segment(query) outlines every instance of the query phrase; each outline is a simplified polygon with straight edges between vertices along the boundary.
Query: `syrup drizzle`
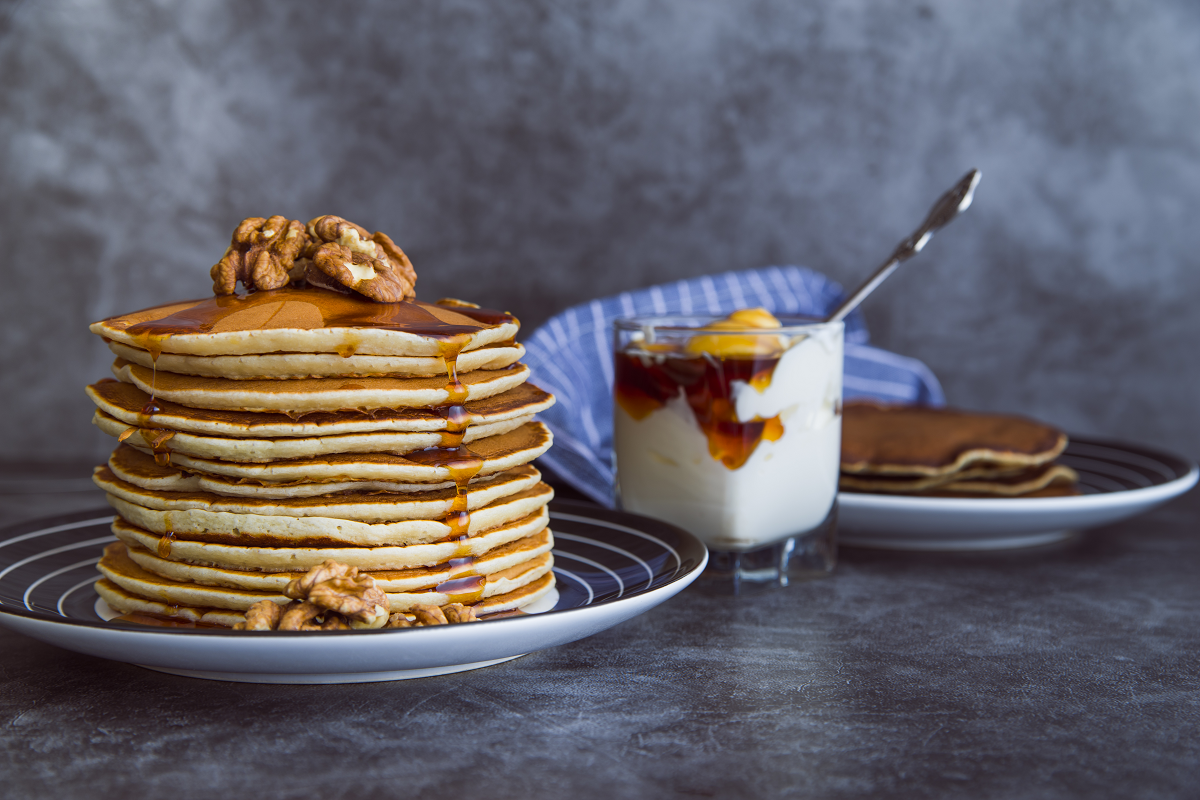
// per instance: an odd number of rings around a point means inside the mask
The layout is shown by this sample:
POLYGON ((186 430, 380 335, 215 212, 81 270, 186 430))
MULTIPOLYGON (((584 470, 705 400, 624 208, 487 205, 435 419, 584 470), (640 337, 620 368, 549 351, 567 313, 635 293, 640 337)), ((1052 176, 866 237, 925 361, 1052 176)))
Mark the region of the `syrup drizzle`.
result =
POLYGON ((168 515, 165 519, 165 532, 160 538, 157 544, 156 551, 158 556, 163 559, 169 559, 171 552, 171 547, 175 534, 172 523, 168 515))
POLYGON ((454 338, 444 343, 441 354, 447 370, 447 402, 439 409, 446 420, 446 428, 442 434, 441 446, 406 455, 410 460, 446 467, 455 485, 455 495, 444 518, 450 534, 442 540, 457 542, 456 556, 450 560, 451 577, 437 586, 435 591, 449 595, 452 602, 475 604, 482 598, 486 582, 486 576, 473 574, 475 559, 469 554, 470 518, 468 485, 481 469, 484 460, 462 444, 470 421, 464 405, 468 398, 468 390, 459 379, 456 360, 470 338, 465 336, 454 338))
POLYGON ((777 441, 785 432, 779 416, 742 421, 738 419, 732 393, 733 382, 742 381, 759 391, 768 386, 780 355, 718 358, 672 354, 661 357, 647 357, 636 353, 622 352, 615 355, 615 400, 633 419, 640 420, 682 393, 707 439, 710 456, 732 471, 744 465, 761 441, 777 441))

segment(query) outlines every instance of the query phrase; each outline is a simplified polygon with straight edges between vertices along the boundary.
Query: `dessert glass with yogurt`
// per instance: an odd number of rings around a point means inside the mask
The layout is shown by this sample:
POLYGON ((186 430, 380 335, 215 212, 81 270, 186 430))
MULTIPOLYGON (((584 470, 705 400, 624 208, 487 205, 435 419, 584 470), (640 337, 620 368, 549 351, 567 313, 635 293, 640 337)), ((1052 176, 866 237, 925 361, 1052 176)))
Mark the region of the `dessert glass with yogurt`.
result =
POLYGON ((843 323, 780 321, 763 309, 745 309, 724 318, 672 316, 616 320, 614 331, 614 441, 620 502, 625 510, 663 519, 693 532, 711 549, 709 577, 732 580, 734 591, 746 583, 785 585, 791 579, 824 575, 833 570, 836 558, 836 503, 840 454, 843 351, 843 323))

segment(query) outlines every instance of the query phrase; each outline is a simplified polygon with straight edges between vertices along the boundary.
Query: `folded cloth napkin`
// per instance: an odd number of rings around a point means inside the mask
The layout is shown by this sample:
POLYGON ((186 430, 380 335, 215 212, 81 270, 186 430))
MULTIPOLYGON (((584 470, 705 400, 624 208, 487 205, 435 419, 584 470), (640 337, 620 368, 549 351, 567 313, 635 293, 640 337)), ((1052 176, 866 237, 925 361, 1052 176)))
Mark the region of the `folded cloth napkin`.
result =
MULTIPOLYGON (((612 405, 613 401, 612 324, 616 318, 677 313, 722 316, 740 308, 763 307, 776 314, 792 314, 823 318, 845 298, 840 286, 819 273, 801 267, 789 266, 731 272, 669 283, 576 305, 551 318, 527 339, 524 362, 531 369, 533 382, 557 396, 557 404, 539 417, 554 433, 554 447, 538 461, 590 498, 609 507, 613 506, 615 485, 612 449, 612 405)), ((944 396, 936 377, 922 362, 867 345, 868 332, 860 315, 854 311, 845 322, 844 398, 866 397, 907 404, 944 405, 944 396)))

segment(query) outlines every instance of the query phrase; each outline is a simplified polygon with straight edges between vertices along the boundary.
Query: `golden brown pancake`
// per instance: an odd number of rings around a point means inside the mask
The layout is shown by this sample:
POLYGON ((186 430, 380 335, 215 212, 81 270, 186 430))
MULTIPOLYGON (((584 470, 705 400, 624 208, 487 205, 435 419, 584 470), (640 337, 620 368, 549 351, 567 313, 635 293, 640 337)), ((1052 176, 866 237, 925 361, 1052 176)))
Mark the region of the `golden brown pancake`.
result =
MULTIPOLYGON (((218 436, 256 438, 309 437, 368 432, 403 432, 444 431, 448 425, 446 415, 435 408, 380 409, 369 412, 350 411, 314 412, 291 415, 279 412, 261 413, 189 408, 158 397, 153 401, 158 410, 149 415, 142 412, 151 402, 150 395, 131 384, 108 378, 87 387, 87 393, 101 411, 131 426, 159 428, 218 436)), ((464 404, 465 420, 469 426, 491 424, 544 411, 553 405, 555 398, 532 384, 524 383, 503 393, 464 404)))
MULTIPOLYGON (((242 482, 194 473, 188 473, 169 465, 161 465, 149 454, 121 444, 111 454, 107 466, 117 478, 140 488, 166 492, 204 492, 232 497, 249 497, 264 500, 311 497, 329 495, 336 499, 339 495, 406 494, 456 488, 456 483, 452 480, 430 483, 406 483, 382 481, 350 481, 331 483, 289 483, 267 484, 251 481, 242 482)), ((537 469, 528 463, 505 471, 472 477, 464 488, 468 491, 481 489, 495 481, 519 480, 537 482, 541 476, 537 469)))
MULTIPOLYGON (((347 409, 365 410, 439 406, 451 402, 445 377, 406 378, 312 378, 288 380, 232 380, 200 377, 152 370, 117 358, 112 367, 114 377, 158 398, 193 408, 255 412, 300 413, 316 411, 335 412, 347 409)), ((485 399, 512 389, 524 383, 530 374, 527 366, 519 364, 499 370, 480 370, 458 376, 467 393, 466 401, 485 399)))
POLYGON ((315 288, 297 289, 288 288, 173 303, 113 317, 90 325, 92 332, 108 340, 150 351, 206 356, 284 353, 325 353, 420 357, 439 357, 458 349, 466 351, 514 339, 519 323, 509 315, 483 309, 451 308, 414 301, 383 303, 315 288))
MULTIPOLYGON (((169 452, 170 464, 190 472, 270 483, 288 482, 387 481, 421 483, 435 483, 454 479, 453 471, 444 463, 444 454, 432 450, 398 455, 376 453, 360 454, 336 454, 314 459, 296 459, 266 463, 238 462, 199 458, 169 452)), ((530 422, 513 431, 474 442, 469 449, 484 462, 477 475, 485 476, 533 461, 550 447, 552 440, 549 430, 540 422, 530 422)), ((148 453, 152 449, 132 436, 125 445, 148 453)))
MULTIPOLYGON (((106 499, 120 516, 138 526, 158 534, 211 542, 243 543, 252 542, 268 547, 279 543, 308 546, 373 546, 422 544, 442 540, 454 534, 456 530, 444 519, 409 519, 368 522, 330 517, 269 515, 197 508, 176 507, 160 493, 151 493, 126 484, 121 494, 110 492, 106 499), (132 496, 144 501, 145 505, 126 498, 132 496)), ((470 513, 466 534, 475 535, 534 513, 553 498, 553 489, 542 483, 527 490, 502 497, 470 513)), ((104 488, 117 488, 107 483, 104 488)))
MULTIPOLYGON (((167 511, 198 510, 267 516, 321 517, 370 523, 407 520, 444 518, 456 496, 455 487, 406 493, 384 492, 351 492, 302 497, 227 496, 200 491, 150 489, 121 479, 107 465, 95 468, 93 479, 97 486, 113 497, 149 508, 167 511)), ((535 470, 523 466, 497 475, 495 479, 468 486, 466 504, 469 511, 485 507, 503 498, 533 489, 541 482, 535 470)))
MULTIPOLYGON (((446 562, 437 565, 388 570, 359 570, 374 577, 377 587, 386 592, 407 592, 431 589, 448 580, 465 576, 493 574, 524 563, 551 550, 554 541, 548 528, 538 533, 500 545, 474 559, 455 559, 469 563, 463 565, 446 562)), ((288 583, 305 575, 307 570, 270 572, 259 570, 242 570, 194 564, 161 558, 151 549, 123 539, 130 557, 144 569, 166 578, 182 582, 283 593, 288 583)))
MULTIPOLYGON (((106 434, 157 453, 177 453, 199 458, 262 463, 306 457, 354 453, 387 453, 399 455, 445 445, 445 438, 441 432, 367 432, 316 437, 283 437, 276 439, 210 436, 128 425, 98 409, 93 416, 93 424, 106 434)), ((529 415, 502 421, 471 426, 465 431, 461 441, 465 444, 512 431, 531 421, 533 416, 529 415)))
MULTIPOLYGON (((438 376, 447 374, 445 359, 436 356, 418 357, 354 355, 342 356, 335 353, 281 353, 229 356, 195 356, 161 353, 156 360, 149 351, 110 340, 109 347, 117 357, 145 367, 181 374, 231 379, 282 379, 336 377, 365 377, 369 376, 400 377, 438 376)), ((517 362, 525 352, 520 343, 494 345, 461 353, 457 356, 457 370, 463 373, 483 369, 491 370, 505 368, 517 362)))
POLYGON ((888 406, 856 401, 844 406, 841 470, 849 474, 903 476, 936 476, 955 472, 979 461, 1000 467, 1031 467, 1052 461, 1066 446, 1067 436, 1057 429, 1023 417, 911 406, 888 406))
POLYGON ((913 478, 889 476, 842 474, 839 481, 839 489, 844 491, 935 496, 1011 497, 1026 496, 1054 485, 1073 486, 1079 477, 1073 470, 1061 464, 1052 463, 998 475, 986 473, 993 471, 967 469, 930 478, 913 478))
POLYGON ((367 571, 396 570, 433 566, 460 558, 478 558, 499 547, 534 535, 547 528, 549 517, 548 512, 543 505, 530 515, 464 539, 443 540, 417 545, 383 545, 370 547, 324 543, 312 546, 271 537, 229 537, 231 542, 208 542, 185 538, 175 538, 144 529, 120 517, 115 518, 111 529, 116 537, 127 544, 147 549, 173 561, 230 569, 267 572, 308 569, 330 559, 367 571))

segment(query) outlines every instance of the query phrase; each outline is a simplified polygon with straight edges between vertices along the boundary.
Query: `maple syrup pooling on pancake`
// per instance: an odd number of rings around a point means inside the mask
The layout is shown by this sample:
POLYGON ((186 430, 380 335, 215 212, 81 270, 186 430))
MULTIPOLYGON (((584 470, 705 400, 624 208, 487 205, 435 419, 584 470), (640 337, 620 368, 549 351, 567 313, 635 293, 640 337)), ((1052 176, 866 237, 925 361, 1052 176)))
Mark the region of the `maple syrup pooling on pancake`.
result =
MULTIPOLYGON (((289 303, 303 304, 290 310, 302 316, 311 328, 311 309, 318 311, 323 328, 375 329, 400 331, 437 340, 447 371, 447 401, 437 410, 447 420, 440 447, 408 454, 409 461, 447 468, 457 490, 444 521, 451 530, 445 541, 456 541, 460 548, 450 561, 451 577, 437 586, 435 591, 449 595, 452 602, 474 603, 482 599, 486 578, 474 573, 475 562, 465 541, 469 535, 470 518, 467 487, 482 466, 482 459, 462 444, 470 420, 464 406, 469 392, 458 377, 457 362, 459 354, 478 330, 516 321, 507 313, 471 307, 438 307, 415 302, 379 303, 326 290, 309 288, 263 291, 206 298, 157 319, 137 323, 124 329, 136 345, 149 352, 155 365, 169 336, 216 332, 223 320, 261 308, 268 312, 258 326, 265 329, 273 320, 283 324, 270 327, 284 327, 289 303), (431 309, 464 317, 466 323, 451 322, 434 314, 431 309)), ((360 342, 351 332, 335 351, 344 358, 354 355, 360 342)), ((158 462, 170 435, 153 437, 150 443, 158 462)), ((159 410, 152 395, 143 411, 145 427, 149 427, 150 416, 159 410)), ((159 552, 169 552, 173 535, 169 532, 160 539, 159 552)))

